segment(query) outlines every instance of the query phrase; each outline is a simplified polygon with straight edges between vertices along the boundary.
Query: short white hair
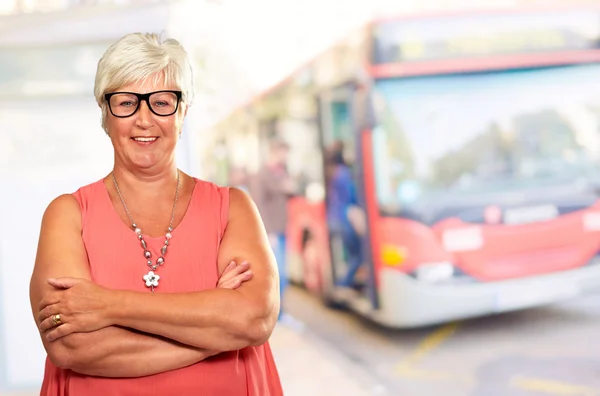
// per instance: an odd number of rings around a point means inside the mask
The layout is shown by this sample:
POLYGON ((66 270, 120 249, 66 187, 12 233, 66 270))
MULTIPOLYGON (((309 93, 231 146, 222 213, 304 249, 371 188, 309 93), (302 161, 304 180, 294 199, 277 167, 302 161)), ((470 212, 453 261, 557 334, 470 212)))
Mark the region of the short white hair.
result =
POLYGON ((182 100, 188 107, 192 104, 194 97, 194 87, 192 67, 187 52, 177 40, 171 38, 164 40, 156 33, 131 33, 123 37, 109 47, 98 63, 95 81, 94 92, 97 103, 102 109, 102 127, 106 130, 105 122, 108 110, 105 102, 104 95, 126 85, 143 81, 152 76, 156 79, 156 84, 161 79, 165 84, 174 86, 182 91, 182 100))

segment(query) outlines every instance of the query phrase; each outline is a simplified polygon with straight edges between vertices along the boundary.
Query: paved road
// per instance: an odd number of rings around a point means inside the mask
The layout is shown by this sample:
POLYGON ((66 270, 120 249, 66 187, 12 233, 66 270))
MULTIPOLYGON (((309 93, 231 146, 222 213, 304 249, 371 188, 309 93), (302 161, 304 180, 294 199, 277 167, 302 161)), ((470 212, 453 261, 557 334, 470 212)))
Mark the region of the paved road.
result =
POLYGON ((600 396, 600 295, 583 298, 558 305, 418 330, 400 331, 387 330, 367 322, 348 312, 325 308, 318 300, 301 289, 291 287, 285 301, 289 314, 305 324, 311 333, 331 345, 359 368, 369 379, 379 395, 426 396, 528 396, 545 395, 600 396))

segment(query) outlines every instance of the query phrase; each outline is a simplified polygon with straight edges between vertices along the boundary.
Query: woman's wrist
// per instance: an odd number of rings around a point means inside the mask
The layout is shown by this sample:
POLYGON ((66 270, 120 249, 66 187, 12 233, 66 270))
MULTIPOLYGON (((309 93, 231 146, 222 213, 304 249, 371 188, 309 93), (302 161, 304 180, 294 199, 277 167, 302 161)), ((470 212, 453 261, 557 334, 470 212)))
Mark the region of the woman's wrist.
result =
POLYGON ((108 326, 121 325, 120 320, 126 313, 127 309, 126 307, 128 302, 127 295, 127 291, 117 290, 111 290, 107 289, 107 295, 106 300, 107 302, 103 317, 107 328, 108 326))

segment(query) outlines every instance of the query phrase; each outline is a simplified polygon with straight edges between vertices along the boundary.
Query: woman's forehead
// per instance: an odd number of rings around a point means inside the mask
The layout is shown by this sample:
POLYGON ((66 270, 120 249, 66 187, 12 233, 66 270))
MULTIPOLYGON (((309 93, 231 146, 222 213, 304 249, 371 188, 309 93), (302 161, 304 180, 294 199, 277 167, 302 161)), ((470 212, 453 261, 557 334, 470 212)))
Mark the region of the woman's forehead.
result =
POLYGON ((123 91, 141 93, 145 93, 163 90, 176 90, 179 88, 171 84, 166 84, 165 80, 163 76, 151 76, 140 81, 133 82, 120 87, 115 91, 123 91))

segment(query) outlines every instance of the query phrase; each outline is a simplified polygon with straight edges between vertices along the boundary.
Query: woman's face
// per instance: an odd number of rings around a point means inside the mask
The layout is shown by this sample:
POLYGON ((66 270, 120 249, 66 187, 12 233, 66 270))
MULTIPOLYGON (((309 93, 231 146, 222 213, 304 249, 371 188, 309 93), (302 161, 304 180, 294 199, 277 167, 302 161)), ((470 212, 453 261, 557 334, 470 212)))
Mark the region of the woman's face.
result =
MULTIPOLYGON (((138 109, 133 115, 124 118, 116 117, 107 109, 106 127, 114 148, 116 165, 121 165, 128 168, 149 169, 167 167, 173 163, 175 156, 175 149, 187 110, 187 106, 183 103, 179 103, 179 107, 176 113, 168 116, 160 116, 155 114, 150 110, 146 101, 141 101, 138 109)), ((141 83, 131 84, 121 87, 113 92, 132 92, 142 94, 164 90, 178 90, 178 88, 161 83, 157 85, 152 77, 141 83)), ((129 102, 123 102, 123 106, 135 106, 129 102)), ((113 112, 118 104, 113 102, 113 112)))

